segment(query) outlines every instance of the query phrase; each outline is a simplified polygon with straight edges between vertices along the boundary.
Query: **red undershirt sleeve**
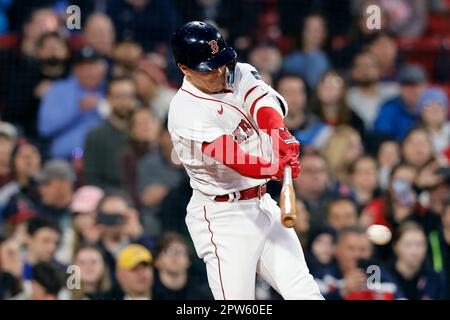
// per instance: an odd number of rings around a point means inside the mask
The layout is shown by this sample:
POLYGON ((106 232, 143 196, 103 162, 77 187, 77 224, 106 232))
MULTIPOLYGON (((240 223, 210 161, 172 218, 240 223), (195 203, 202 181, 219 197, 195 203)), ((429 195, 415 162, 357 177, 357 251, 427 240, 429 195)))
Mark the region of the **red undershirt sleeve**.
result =
POLYGON ((282 117, 279 113, 279 112, 272 108, 267 106, 263 106, 265 107, 261 107, 258 111, 255 119, 257 123, 259 128, 267 130, 281 128, 285 127, 285 125, 282 117))
POLYGON ((212 158, 220 162, 244 176, 256 179, 270 179, 271 175, 262 173, 267 171, 273 164, 261 158, 262 157, 253 156, 244 152, 233 138, 231 135, 224 135, 211 142, 203 142, 202 147, 202 152, 212 158))

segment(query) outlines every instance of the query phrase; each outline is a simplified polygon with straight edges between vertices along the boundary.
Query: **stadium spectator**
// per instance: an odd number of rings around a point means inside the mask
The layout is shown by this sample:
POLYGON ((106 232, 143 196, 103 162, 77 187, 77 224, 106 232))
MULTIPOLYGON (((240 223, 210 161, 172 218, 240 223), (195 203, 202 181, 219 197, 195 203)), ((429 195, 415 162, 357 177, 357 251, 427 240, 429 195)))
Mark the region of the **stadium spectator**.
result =
POLYGON ((334 259, 335 251, 336 239, 337 235, 335 229, 325 224, 311 231, 308 237, 308 246, 306 252, 306 258, 309 268, 313 274, 318 273, 320 269, 325 268, 330 266, 334 259))
POLYGON ((137 88, 137 94, 143 105, 148 107, 155 111, 160 120, 161 121, 165 120, 169 109, 170 102, 176 92, 176 91, 168 86, 168 82, 166 76, 161 68, 149 59, 142 59, 139 63, 133 75, 137 88))
POLYGON ((389 188, 381 198, 375 199, 368 204, 362 213, 360 221, 360 224, 365 227, 374 224, 380 224, 388 227, 391 231, 395 231, 399 224, 405 220, 411 219, 416 210, 417 198, 417 194, 413 188, 413 184, 417 174, 417 170, 412 166, 404 164, 399 164, 392 169, 389 188))
POLYGON ((27 61, 18 65, 15 71, 9 78, 7 83, 8 89, 8 93, 5 99, 5 107, 3 111, 3 118, 17 126, 27 137, 37 144, 38 134, 36 123, 39 107, 41 100, 46 94, 55 80, 64 79, 67 75, 68 67, 68 63, 70 56, 68 45, 65 39, 56 32, 45 33, 36 40, 34 59, 33 57, 34 64, 27 61), (20 90, 20 94, 17 94, 17 90, 20 90))
POLYGON ((14 240, 21 248, 25 246, 27 235, 27 225, 29 220, 37 215, 37 211, 31 202, 25 197, 20 194, 12 196, 7 206, 2 210, 3 228, 4 234, 10 239, 14 240))
POLYGON ((82 25, 86 25, 86 20, 90 17, 95 13, 102 13, 106 14, 108 0, 71 0, 71 4, 79 6, 83 11, 83 13, 81 17, 82 25))
MULTIPOLYGON (((21 70, 20 76, 26 78, 37 68, 38 62, 36 58, 36 47, 38 39, 45 33, 58 31, 58 23, 57 16, 49 9, 44 8, 36 9, 36 7, 28 2, 27 4, 22 4, 29 14, 24 15, 24 9, 21 13, 21 18, 25 15, 26 21, 22 24, 21 22, 18 28, 21 32, 17 39, 3 49, 0 49, 0 82, 7 85, 0 86, 0 104, 6 104, 6 98, 12 94, 17 93, 17 89, 9 85, 10 79, 15 78, 18 70, 21 70)), ((14 4, 18 1, 14 1, 14 4)), ((11 20, 14 22, 17 20, 11 20)))
POLYGON ((324 45, 327 37, 327 32, 326 22, 323 16, 319 14, 312 14, 305 17, 303 21, 303 25, 301 29, 300 42, 299 49, 286 57, 283 66, 283 70, 295 73, 303 77, 310 88, 315 88, 319 81, 330 66, 327 56, 323 50, 324 45))
POLYGON ((61 243, 56 254, 58 260, 65 263, 69 263, 72 258, 72 251, 74 238, 74 234, 72 221, 72 217, 69 210, 69 206, 72 200, 75 177, 74 172, 70 164, 62 160, 49 160, 35 178, 38 185, 39 198, 36 205, 39 215, 47 217, 57 223, 62 232, 61 237, 61 243))
POLYGON ((364 137, 365 131, 364 124, 360 117, 347 106, 346 99, 346 85, 343 78, 334 71, 332 70, 325 73, 320 80, 316 88, 312 103, 312 110, 319 118, 323 122, 331 126, 348 125, 356 129, 361 137, 364 137))
POLYGON ((87 185, 77 189, 74 194, 70 206, 70 210, 73 215, 73 226, 75 234, 74 247, 74 251, 77 251, 80 246, 84 245, 95 244, 99 239, 100 235, 100 231, 96 226, 96 210, 99 202, 104 195, 103 190, 97 187, 87 185))
POLYGON ((17 132, 16 128, 12 125, 8 123, 4 122, 0 122, 0 188, 2 187, 13 179, 10 164, 11 156, 17 137, 17 132))
POLYGON ((389 300, 402 298, 404 294, 398 289, 393 277, 382 268, 380 270, 380 279, 379 288, 369 288, 368 286, 366 270, 362 268, 360 262, 364 255, 364 238, 367 237, 363 229, 355 226, 351 226, 343 229, 338 233, 335 255, 336 259, 330 266, 318 270, 314 276, 325 299, 330 300, 389 300))
POLYGON ((114 64, 113 69, 111 73, 113 77, 131 77, 136 69, 141 58, 143 53, 143 50, 139 43, 131 40, 125 40, 116 44, 113 50, 113 54, 114 64))
POLYGON ((31 284, 32 288, 29 300, 59 300, 59 296, 65 284, 66 284, 64 271, 62 267, 52 262, 41 261, 32 267, 32 279, 31 284))
POLYGON ((379 186, 381 190, 386 190, 388 187, 390 174, 393 167, 397 165, 400 161, 400 148, 399 143, 394 140, 387 140, 380 144, 377 155, 378 174, 379 186))
POLYGON ((383 12, 387 15, 388 24, 388 28, 397 35, 401 37, 420 37, 424 32, 426 27, 427 17, 427 5, 426 1, 420 0, 399 0, 395 1, 383 0, 374 0, 370 1, 364 0, 352 0, 352 4, 355 10, 362 5, 369 3, 377 5, 383 8, 383 12))
POLYGON ((430 299, 437 300, 446 298, 446 290, 442 275, 437 273, 426 265, 425 261, 427 249, 427 239, 422 227, 415 222, 409 221, 400 225, 396 233, 393 243, 395 257, 395 261, 389 266, 389 270, 396 279, 406 298, 412 300, 428 300, 430 299))
POLYGON ((83 147, 85 138, 90 129, 100 123, 101 117, 97 107, 104 96, 104 82, 106 71, 106 65, 99 54, 89 47, 83 47, 76 55, 73 70, 71 74, 68 78, 54 82, 54 83, 43 98, 39 109, 38 118, 38 130, 40 135, 50 141, 49 153, 51 157, 69 159, 79 150, 83 147))
POLYGON ((40 197, 38 205, 38 209, 40 214, 48 217, 58 222, 62 225, 64 220, 70 220, 68 208, 71 202, 73 194, 73 187, 75 180, 75 175, 72 168, 68 162, 61 160, 49 160, 44 166, 42 170, 37 174, 35 178, 38 185, 39 193, 40 197))
POLYGON ((445 204, 449 197, 450 191, 450 170, 448 165, 446 166, 442 166, 434 169, 434 173, 439 176, 438 180, 432 185, 428 188, 429 196, 429 202, 428 207, 430 211, 438 215, 443 212, 445 204))
POLYGON ((26 5, 29 14, 24 14, 23 9, 20 15, 25 18, 22 23, 19 24, 17 30, 21 29, 21 44, 20 42, 21 53, 25 56, 34 57, 37 39, 44 34, 48 32, 57 32, 59 27, 58 23, 58 19, 56 15, 52 10, 41 5, 35 6, 28 3, 26 5))
POLYGON ((137 244, 130 244, 123 248, 118 254, 116 272, 115 272, 118 283, 114 286, 110 290, 103 294, 102 299, 111 300, 148 300, 152 299, 153 276, 153 258, 149 250, 142 246, 137 244))
POLYGON ((374 54, 367 51, 362 51, 354 57, 351 73, 352 86, 348 89, 346 98, 348 106, 364 121, 365 129, 371 132, 380 107, 385 101, 390 99, 399 94, 399 90, 398 85, 392 82, 380 82, 380 68, 378 59, 374 54))
POLYGON ((326 219, 326 212, 328 203, 334 198, 332 193, 329 188, 329 177, 327 171, 327 163, 320 153, 314 150, 308 149, 302 153, 301 163, 302 169, 302 178, 294 181, 296 191, 306 207, 307 211, 311 213, 311 227, 315 227, 324 223, 326 219))
POLYGON ((279 48, 271 44, 261 43, 251 48, 250 52, 248 54, 248 59, 249 63, 253 66, 259 71, 266 73, 272 76, 276 75, 280 70, 282 66, 282 56, 279 48))
POLYGON ((418 169, 422 168, 426 165, 430 163, 430 161, 434 160, 433 147, 425 129, 420 127, 418 128, 414 128, 409 131, 402 142, 402 148, 401 152, 403 161, 404 162, 418 169))
POLYGON ((160 150, 143 158, 138 165, 138 181, 137 189, 139 193, 142 206, 141 216, 143 221, 144 228, 146 233, 152 236, 158 236, 161 231, 161 222, 158 216, 159 208, 160 203, 168 193, 171 188, 175 188, 181 181, 183 175, 180 164, 175 162, 172 152, 172 141, 167 126, 167 122, 165 122, 160 134, 160 150))
POLYGON ((26 251, 26 257, 25 257, 22 276, 25 281, 28 281, 32 279, 32 267, 40 262, 47 262, 54 261, 56 250, 61 236, 61 232, 58 226, 52 221, 46 218, 36 217, 29 220, 27 228, 26 251))
POLYGON ((382 30, 386 30, 389 22, 388 17, 381 6, 380 17, 380 29, 375 28, 371 28, 371 24, 367 24, 367 7, 371 5, 370 1, 366 1, 363 6, 353 11, 352 16, 354 17, 351 28, 348 31, 347 37, 344 37, 343 43, 335 47, 333 52, 330 56, 333 61, 333 65, 335 65, 338 70, 346 70, 350 69, 355 55, 365 49, 366 44, 372 35, 382 30))
POLYGON ((198 284, 194 286, 188 271, 191 263, 190 258, 191 254, 189 246, 185 239, 177 233, 170 232, 162 235, 157 248, 155 259, 155 267, 153 291, 152 299, 157 300, 172 300, 213 299, 209 287, 205 288, 198 284))
POLYGON ((4 206, 9 201, 10 197, 20 192, 22 194, 34 200, 38 197, 36 187, 35 177, 41 169, 41 156, 39 151, 36 146, 25 141, 20 141, 18 142, 13 150, 10 163, 13 180, 6 185, 3 186, 0 190, 0 208, 4 206))
POLYGON ((83 29, 83 34, 85 45, 92 48, 97 52, 106 58, 112 59, 113 54, 113 50, 115 43, 115 30, 114 25, 110 17, 102 13, 94 13, 87 18, 87 19, 83 29))
POLYGON ((436 88, 431 88, 424 91, 417 104, 418 111, 422 124, 428 133, 428 135, 433 145, 433 149, 436 157, 442 157, 445 150, 447 150, 450 145, 450 122, 448 119, 448 110, 449 106, 447 94, 443 90, 436 88))
POLYGON ((311 113, 307 109, 307 95, 304 81, 299 76, 292 74, 284 74, 278 79, 276 89, 285 99, 289 107, 289 112, 285 119, 285 123, 288 128, 300 142, 304 147, 309 146, 317 148, 321 148, 331 133, 331 128, 319 120, 317 116, 311 113))
POLYGON ((408 131, 417 124, 417 103, 427 86, 427 77, 423 68, 417 65, 406 65, 399 71, 398 80, 400 84, 400 95, 388 101, 381 106, 378 116, 374 124, 374 131, 385 134, 398 141, 402 141, 408 131))
POLYGON ((380 268, 380 282, 378 288, 369 288, 368 285, 366 271, 361 259, 365 256, 364 248, 366 235, 362 228, 355 226, 344 228, 338 233, 336 247, 336 260, 329 266, 319 271, 315 276, 324 297, 329 300, 390 300, 403 298, 403 293, 398 289, 394 279, 384 268, 380 268))
POLYGON ((132 198, 136 207, 140 207, 139 193, 137 189, 138 181, 138 165, 140 160, 159 151, 158 150, 160 125, 158 118, 150 108, 139 108, 133 112, 130 121, 130 138, 121 160, 121 166, 124 185, 124 189, 132 198))
POLYGON ((396 79, 398 66, 401 64, 398 47, 395 35, 389 32, 383 31, 379 31, 368 36, 367 41, 365 48, 371 53, 375 55, 378 61, 380 68, 380 75, 381 81, 395 81, 396 79))
POLYGON ((148 247, 153 246, 143 235, 143 230, 139 220, 138 212, 131 206, 131 199, 123 192, 118 190, 106 193, 99 203, 97 208, 96 225, 100 231, 100 235, 98 243, 99 248, 103 251, 104 257, 109 270, 112 283, 116 284, 115 272, 116 258, 119 252, 127 245, 135 242, 144 244, 148 247))
POLYGON ((354 162, 350 164, 349 169, 350 183, 352 190, 353 197, 358 209, 358 212, 361 212, 365 205, 374 198, 378 196, 378 184, 377 167, 377 163, 375 159, 367 155, 364 155, 357 158, 354 162))
POLYGON ((329 204, 327 214, 327 218, 326 223, 333 228, 338 231, 346 227, 353 226, 357 224, 358 220, 358 214, 356 206, 351 200, 345 198, 341 198, 333 201, 329 204))
POLYGON ((17 295, 23 291, 21 279, 22 279, 23 263, 20 254, 20 247, 16 241, 0 235, 0 300, 5 300, 17 295))
POLYGON ((340 195, 349 196, 351 191, 348 182, 349 184, 350 179, 348 170, 351 163, 363 154, 363 148, 360 136, 356 130, 348 126, 341 126, 336 128, 334 133, 328 140, 322 151, 327 164, 330 177, 336 185, 335 187, 340 195))
POLYGON ((140 43, 146 51, 152 51, 160 45, 168 45, 168 41, 178 25, 177 13, 172 1, 129 0, 114 0, 108 2, 107 12, 112 20, 117 32, 118 40, 122 40, 131 38, 140 43))
POLYGON ((133 110, 137 106, 136 93, 136 87, 132 79, 127 77, 123 78, 115 78, 111 79, 108 85, 108 92, 107 97, 108 101, 111 106, 111 112, 108 119, 105 122, 91 130, 88 134, 84 149, 84 170, 85 180, 87 184, 97 186, 103 189, 116 188, 122 188, 123 184, 121 173, 120 159, 128 143, 128 138, 129 120, 133 110))
POLYGON ((102 293, 110 289, 109 273, 103 258, 102 252, 94 246, 82 246, 75 252, 73 264, 79 267, 80 275, 80 287, 72 290, 72 300, 95 300, 100 298, 102 293))
POLYGON ((296 199, 296 219, 293 227, 299 238, 301 244, 304 249, 307 247, 309 240, 308 238, 310 229, 310 214, 303 203, 300 199, 296 199))

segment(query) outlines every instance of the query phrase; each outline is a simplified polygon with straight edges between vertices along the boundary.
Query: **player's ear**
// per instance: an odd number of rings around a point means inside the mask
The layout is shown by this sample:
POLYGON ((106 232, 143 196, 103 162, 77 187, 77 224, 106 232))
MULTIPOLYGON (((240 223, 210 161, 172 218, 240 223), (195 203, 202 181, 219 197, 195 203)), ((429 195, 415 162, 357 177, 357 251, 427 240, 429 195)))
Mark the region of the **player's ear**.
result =
POLYGON ((184 75, 188 75, 189 73, 189 68, 188 68, 184 65, 180 63, 177 64, 177 65, 180 70, 181 70, 184 75))

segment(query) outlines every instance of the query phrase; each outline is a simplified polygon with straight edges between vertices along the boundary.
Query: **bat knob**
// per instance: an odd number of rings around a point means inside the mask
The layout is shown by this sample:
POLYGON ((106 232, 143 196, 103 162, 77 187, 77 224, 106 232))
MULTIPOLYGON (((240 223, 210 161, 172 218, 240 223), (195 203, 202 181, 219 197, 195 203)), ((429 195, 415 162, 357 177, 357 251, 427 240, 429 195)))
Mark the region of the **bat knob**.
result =
POLYGON ((283 215, 282 218, 282 223, 285 227, 290 228, 292 228, 293 227, 295 223, 296 217, 291 215, 283 215))

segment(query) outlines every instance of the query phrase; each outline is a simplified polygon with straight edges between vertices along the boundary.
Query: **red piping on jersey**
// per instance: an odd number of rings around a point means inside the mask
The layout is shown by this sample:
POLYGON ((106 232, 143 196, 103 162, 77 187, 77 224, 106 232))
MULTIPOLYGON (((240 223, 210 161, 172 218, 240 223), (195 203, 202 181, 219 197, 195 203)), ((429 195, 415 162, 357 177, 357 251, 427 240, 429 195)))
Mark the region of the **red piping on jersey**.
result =
POLYGON ((260 135, 259 132, 248 118, 243 112, 233 105, 227 102, 215 99, 207 98, 196 95, 183 88, 179 89, 197 98, 205 100, 212 101, 216 102, 223 103, 235 109, 240 113, 241 113, 254 129, 258 135, 258 136, 260 135))
POLYGON ((254 110, 258 101, 262 98, 268 94, 266 93, 262 95, 255 100, 252 105, 250 109, 250 114, 255 120, 254 115, 254 110))
POLYGON ((211 242, 215 248, 215 253, 218 263, 218 269, 220 282, 223 298, 225 300, 226 300, 225 295, 224 288, 222 280, 221 269, 220 260, 218 254, 218 249, 213 239, 213 233, 211 229, 211 224, 206 215, 206 208, 204 205, 204 217, 208 224, 208 228, 210 233, 211 233, 211 242))
POLYGON ((246 95, 245 93, 244 101, 244 103, 250 93, 258 86, 255 86, 253 87, 247 91, 246 95))

